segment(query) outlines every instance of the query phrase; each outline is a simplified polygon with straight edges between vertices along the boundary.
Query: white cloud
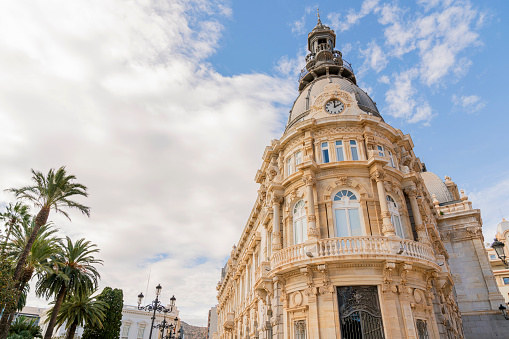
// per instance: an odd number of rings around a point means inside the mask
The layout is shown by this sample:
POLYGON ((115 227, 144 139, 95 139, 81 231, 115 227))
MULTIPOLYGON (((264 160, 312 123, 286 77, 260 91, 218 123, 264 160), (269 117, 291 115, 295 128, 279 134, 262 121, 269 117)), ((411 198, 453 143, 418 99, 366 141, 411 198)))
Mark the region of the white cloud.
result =
POLYGON ((479 208, 482 212, 483 228, 483 232, 486 242, 491 242, 495 236, 498 223, 500 223, 503 215, 507 219, 509 219, 509 177, 507 174, 500 177, 493 183, 473 192, 467 192, 469 199, 473 204, 473 208, 479 208))
MULTIPOLYGON (((386 97, 387 109, 386 113, 397 118, 402 118, 406 120, 410 123, 422 122, 427 123, 433 116, 433 110, 427 101, 421 97, 416 97, 417 92, 413 84, 418 75, 417 69, 411 69, 404 72, 394 75, 390 81, 391 87, 386 93, 386 97)), ((390 79, 384 78, 380 81, 386 81, 390 79)))
POLYGON ((290 25, 292 33, 296 34, 297 35, 302 35, 307 33, 306 28, 306 16, 310 14, 312 10, 312 6, 307 6, 303 15, 301 18, 291 23, 290 25))
POLYGON ((360 54, 365 60, 362 68, 366 69, 370 68, 378 73, 384 69, 387 65, 388 61, 385 53, 375 41, 371 41, 365 49, 360 49, 360 54))
POLYGON ((459 107, 468 113, 474 113, 484 108, 486 104, 482 101, 481 97, 480 97, 476 95, 464 96, 466 95, 462 96, 453 95, 452 98, 454 105, 459 107))
MULTIPOLYGON (((216 50, 222 29, 221 22, 232 10, 223 3, 200 0, 185 2, 130 2, 107 0, 33 3, 29 5, 15 0, 0 4, 0 31, 10 33, 0 35, 0 132, 2 165, 0 169, 0 203, 13 200, 3 189, 28 184, 31 168, 43 171, 63 165, 90 189, 90 196, 85 202, 92 207, 91 219, 72 213, 73 223, 53 214, 49 216, 61 230, 74 238, 85 237, 99 245, 105 265, 102 269, 102 285, 123 288, 126 304, 134 304, 138 293, 146 288, 147 262, 154 261, 149 292, 161 282, 165 301, 174 293, 184 321, 202 325, 206 323, 208 307, 216 303, 215 285, 220 276, 220 268, 244 226, 255 196, 256 186, 249 173, 255 173, 265 146, 275 135, 289 108, 280 106, 290 103, 295 97, 294 81, 257 74, 226 77, 214 71, 204 59, 216 50)), ((46 302, 30 299, 28 303, 40 305, 46 302)))
POLYGON ((346 17, 342 17, 340 13, 336 12, 332 12, 327 15, 327 19, 331 22, 331 27, 336 30, 343 32, 349 29, 354 25, 358 23, 361 19, 372 12, 377 10, 378 6, 379 0, 365 0, 362 4, 359 12, 354 12, 356 11, 350 8, 346 17))

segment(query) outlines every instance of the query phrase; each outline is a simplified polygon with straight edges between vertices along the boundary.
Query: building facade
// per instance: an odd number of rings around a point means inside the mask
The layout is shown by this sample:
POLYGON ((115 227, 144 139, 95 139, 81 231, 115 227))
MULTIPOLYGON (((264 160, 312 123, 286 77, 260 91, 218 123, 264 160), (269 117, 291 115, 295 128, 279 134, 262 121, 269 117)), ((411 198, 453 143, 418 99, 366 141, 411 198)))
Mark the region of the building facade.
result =
MULTIPOLYGON (((137 306, 124 305, 122 312, 122 325, 120 333, 120 339, 149 339, 150 331, 153 313, 143 310, 139 310, 137 306)), ((174 306, 171 311, 166 313, 162 312, 156 312, 156 317, 153 325, 159 325, 165 320, 175 325, 175 335, 181 329, 178 308, 174 306)), ((162 339, 161 333, 157 328, 153 328, 152 339, 162 339)), ((167 330, 165 330, 165 335, 167 335, 167 330)), ((166 307, 170 308, 170 304, 166 307)), ((178 335, 174 337, 178 339, 178 335)))
POLYGON ((427 170, 414 152, 411 137, 385 123, 375 104, 365 91, 359 88, 352 68, 335 48, 335 32, 319 22, 309 35, 306 65, 299 78, 299 95, 292 108, 284 134, 267 147, 255 179, 260 186, 254 206, 238 243, 222 271, 218 289, 218 327, 214 337, 223 339, 262 338, 475 338, 507 337, 509 324, 497 309, 504 300, 498 289, 483 243, 481 214, 447 176, 445 181, 427 170))
MULTIPOLYGON (((494 249, 487 242, 486 248, 491 265, 494 273, 495 279, 500 291, 504 298, 506 303, 509 303, 509 269, 498 257, 494 249)), ((505 253, 509 253, 509 222, 504 219, 497 225, 497 229, 496 240, 501 241, 504 245, 504 249, 505 253)))

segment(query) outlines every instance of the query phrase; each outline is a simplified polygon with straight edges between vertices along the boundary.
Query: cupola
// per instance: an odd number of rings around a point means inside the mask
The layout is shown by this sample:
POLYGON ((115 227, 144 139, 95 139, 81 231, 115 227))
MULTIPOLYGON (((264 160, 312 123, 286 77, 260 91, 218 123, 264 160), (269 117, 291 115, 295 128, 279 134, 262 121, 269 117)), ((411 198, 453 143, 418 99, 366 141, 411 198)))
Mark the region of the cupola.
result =
POLYGON ((308 35, 308 49, 310 53, 306 57, 306 66, 301 72, 299 78, 299 91, 301 91, 311 82, 321 76, 326 75, 339 75, 349 80, 356 85, 356 80, 354 74, 353 69, 349 63, 343 60, 341 51, 335 50, 336 38, 335 31, 321 22, 319 12, 317 24, 308 35))

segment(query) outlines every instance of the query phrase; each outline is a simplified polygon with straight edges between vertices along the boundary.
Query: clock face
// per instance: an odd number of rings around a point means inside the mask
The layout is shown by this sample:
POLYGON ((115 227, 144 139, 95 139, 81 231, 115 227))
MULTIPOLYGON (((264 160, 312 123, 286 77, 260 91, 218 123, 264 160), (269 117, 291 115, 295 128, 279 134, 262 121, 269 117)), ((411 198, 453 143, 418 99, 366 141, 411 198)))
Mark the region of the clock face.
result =
POLYGON ((325 110, 330 114, 337 114, 341 113, 344 109, 344 104, 342 101, 335 99, 328 101, 325 105, 325 110))

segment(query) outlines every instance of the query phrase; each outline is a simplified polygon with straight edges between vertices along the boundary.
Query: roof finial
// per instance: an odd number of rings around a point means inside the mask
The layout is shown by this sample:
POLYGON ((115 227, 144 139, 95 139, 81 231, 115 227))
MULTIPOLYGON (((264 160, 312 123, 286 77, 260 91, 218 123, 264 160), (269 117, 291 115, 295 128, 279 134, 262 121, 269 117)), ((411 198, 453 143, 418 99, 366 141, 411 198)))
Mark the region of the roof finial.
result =
POLYGON ((319 8, 317 5, 317 16, 318 20, 317 25, 321 25, 322 24, 320 19, 320 15, 319 8))

